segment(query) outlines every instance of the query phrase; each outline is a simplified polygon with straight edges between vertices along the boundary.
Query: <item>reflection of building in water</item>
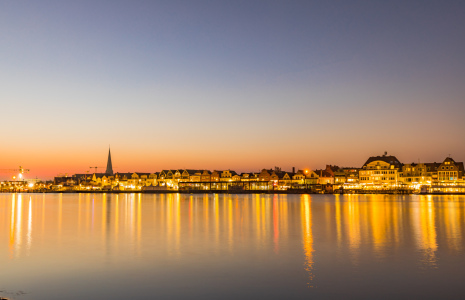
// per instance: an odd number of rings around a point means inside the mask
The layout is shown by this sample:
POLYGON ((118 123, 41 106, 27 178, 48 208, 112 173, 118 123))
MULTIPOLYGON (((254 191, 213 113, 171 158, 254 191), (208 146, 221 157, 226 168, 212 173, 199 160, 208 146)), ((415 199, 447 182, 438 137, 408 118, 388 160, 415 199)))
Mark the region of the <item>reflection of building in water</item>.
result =
POLYGON ((301 198, 301 211, 302 233, 302 237, 303 249, 305 257, 305 268, 309 275, 309 280, 308 284, 310 287, 314 287, 313 282, 314 276, 313 271, 313 267, 314 263, 313 256, 314 249, 313 244, 312 223, 311 200, 310 195, 303 195, 301 198))
POLYGON ((28 219, 27 238, 27 255, 29 255, 31 247, 32 241, 32 206, 31 197, 29 197, 29 202, 28 215, 28 219))
POLYGON ((372 233, 373 249, 375 254, 379 257, 386 257, 387 251, 388 248, 392 248, 400 243, 401 229, 403 226, 403 219, 400 217, 402 213, 402 206, 392 198, 391 197, 377 196, 378 200, 370 203, 371 204, 369 209, 370 213, 370 221, 372 233))
POLYGON ((10 221, 9 242, 9 246, 10 258, 13 258, 14 253, 15 239, 15 206, 16 202, 15 195, 17 194, 12 194, 11 209, 10 221))
POLYGON ((369 241, 374 245, 376 245, 376 237, 380 236, 377 232, 380 228, 371 217, 372 215, 372 203, 360 202, 360 197, 353 195, 343 196, 345 197, 338 196, 335 202, 335 215, 337 238, 337 243, 340 250, 347 249, 349 252, 350 261, 355 265, 359 265, 360 256, 362 251, 361 247, 369 241))
POLYGON ((16 201, 16 194, 12 194, 11 206, 10 229, 9 242, 10 258, 19 257, 20 255, 22 243, 22 196, 20 193, 16 201))
POLYGON ((319 239, 325 239, 338 249, 338 259, 345 259, 344 263, 356 265, 371 256, 388 260, 394 252, 407 254, 420 260, 423 266, 436 267, 438 252, 459 254, 464 251, 465 213, 462 196, 412 196, 408 197, 353 195, 323 196, 335 201, 316 201, 307 195, 300 197, 300 201, 288 195, 198 195, 162 194, 156 195, 122 194, 80 194, 77 199, 69 194, 23 195, 19 194, 3 195, 1 224, 5 233, 5 245, 12 259, 27 255, 29 251, 34 257, 34 250, 45 246, 44 242, 52 236, 58 248, 64 245, 63 241, 68 241, 71 232, 77 235, 76 242, 86 241, 86 248, 102 251, 104 255, 115 257, 123 254, 127 257, 144 256, 144 248, 157 244, 157 251, 166 250, 163 256, 180 256, 189 251, 201 248, 199 242, 205 240, 211 252, 218 255, 243 251, 255 251, 260 254, 287 255, 289 242, 302 242, 302 251, 305 259, 304 266, 309 278, 309 286, 315 286, 315 251, 313 232, 326 229, 328 234, 318 234, 319 239), (289 233, 297 233, 301 230, 302 237, 289 239, 289 233), (313 227, 313 220, 319 226, 313 227))
POLYGON ((103 239, 102 240, 104 243, 104 248, 107 255, 110 255, 113 249, 111 242, 111 235, 112 213, 112 197, 107 195, 108 194, 103 194, 102 197, 102 220, 101 224, 102 228, 102 235, 103 239))
MULTIPOLYGON (((360 210, 362 209, 361 204, 356 197, 349 197, 348 201, 344 207, 345 209, 345 223, 343 227, 346 228, 346 232, 349 245, 348 246, 351 256, 352 262, 358 266, 361 249, 360 249, 362 241, 361 230, 362 232, 361 223, 361 215, 360 210)), ((366 216, 366 214, 363 215, 366 216)))
POLYGON ((444 224, 444 231, 449 250, 456 252, 462 252, 463 235, 462 237, 464 224, 465 226, 464 211, 460 206, 461 202, 456 201, 457 196, 448 196, 448 201, 444 202, 441 210, 440 210, 443 214, 439 216, 441 218, 438 223, 440 224, 444 224))
POLYGON ((334 216, 330 215, 326 218, 328 223, 335 222, 334 235, 336 239, 337 245, 340 251, 348 250, 350 259, 353 264, 357 265, 360 261, 362 252, 368 250, 379 258, 385 258, 389 248, 393 248, 402 243, 402 230, 404 223, 402 216, 402 207, 398 202, 390 200, 389 196, 373 196, 346 195, 342 196, 335 196, 334 209, 334 216))
POLYGON ((435 225, 435 209, 432 197, 420 197, 418 202, 413 203, 414 207, 412 209, 412 217, 413 221, 412 224, 417 248, 420 252, 422 254, 421 261, 422 266, 427 267, 436 267, 437 260, 436 253, 438 249, 436 228, 435 225))
POLYGON ((9 227, 9 248, 10 258, 16 258, 21 256, 21 252, 22 248, 23 238, 25 239, 25 245, 26 255, 30 255, 30 250, 32 246, 32 213, 33 208, 32 203, 32 197, 29 197, 29 201, 25 203, 23 213, 23 201, 24 203, 23 195, 19 194, 11 194, 11 209, 9 227), (23 235, 23 222, 27 224, 27 229, 25 226, 24 238, 23 235), (24 221, 22 215, 25 214, 24 221), (27 212, 27 218, 25 217, 27 212))
POLYGON ((279 252, 279 211, 278 200, 278 196, 276 193, 273 197, 273 206, 272 210, 273 214, 273 235, 274 251, 277 255, 279 252))

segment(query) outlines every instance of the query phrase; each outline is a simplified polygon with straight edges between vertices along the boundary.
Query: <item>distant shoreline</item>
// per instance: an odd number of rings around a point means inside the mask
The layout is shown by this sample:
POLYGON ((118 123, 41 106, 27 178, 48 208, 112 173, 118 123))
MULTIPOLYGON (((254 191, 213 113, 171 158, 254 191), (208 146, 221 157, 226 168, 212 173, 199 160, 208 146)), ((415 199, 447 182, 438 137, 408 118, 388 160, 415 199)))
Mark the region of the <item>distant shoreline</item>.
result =
POLYGON ((345 193, 341 194, 333 193, 316 193, 311 191, 305 190, 279 191, 274 190, 266 191, 235 191, 219 190, 215 191, 183 190, 161 190, 159 191, 53 191, 39 192, 1 191, 0 193, 23 194, 97 194, 300 194, 298 195, 305 194, 316 195, 320 194, 329 195, 465 195, 465 193, 424 193, 420 194, 408 193, 396 193, 392 191, 385 191, 375 192, 371 191, 364 193, 345 193))

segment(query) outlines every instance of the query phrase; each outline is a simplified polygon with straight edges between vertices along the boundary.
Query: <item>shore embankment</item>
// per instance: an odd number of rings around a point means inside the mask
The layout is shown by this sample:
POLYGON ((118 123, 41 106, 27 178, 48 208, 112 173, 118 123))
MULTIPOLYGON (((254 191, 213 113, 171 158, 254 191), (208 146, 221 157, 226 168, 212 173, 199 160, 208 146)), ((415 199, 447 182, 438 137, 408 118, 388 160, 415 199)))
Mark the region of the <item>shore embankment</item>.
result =
POLYGON ((76 190, 68 191, 0 191, 0 193, 35 193, 33 194, 42 193, 82 194, 132 194, 136 193, 145 194, 324 194, 347 195, 366 195, 373 194, 377 195, 381 194, 386 195, 465 195, 465 193, 448 193, 444 192, 424 193, 417 194, 412 191, 397 191, 393 190, 371 191, 365 190, 341 192, 340 191, 334 192, 317 192, 310 190, 301 189, 297 190, 251 190, 239 191, 217 190, 175 190, 135 191, 111 191, 113 190, 105 191, 100 190, 86 191, 74 191, 76 190))

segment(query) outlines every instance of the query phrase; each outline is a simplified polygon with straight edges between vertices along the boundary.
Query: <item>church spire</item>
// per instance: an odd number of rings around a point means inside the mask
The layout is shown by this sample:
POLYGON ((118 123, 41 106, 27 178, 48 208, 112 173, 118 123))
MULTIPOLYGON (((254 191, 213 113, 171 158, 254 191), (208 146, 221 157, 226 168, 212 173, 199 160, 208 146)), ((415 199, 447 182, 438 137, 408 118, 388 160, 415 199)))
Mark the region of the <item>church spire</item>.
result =
POLYGON ((112 163, 111 159, 111 155, 110 148, 109 149, 108 158, 106 171, 105 174, 108 175, 113 175, 112 163))

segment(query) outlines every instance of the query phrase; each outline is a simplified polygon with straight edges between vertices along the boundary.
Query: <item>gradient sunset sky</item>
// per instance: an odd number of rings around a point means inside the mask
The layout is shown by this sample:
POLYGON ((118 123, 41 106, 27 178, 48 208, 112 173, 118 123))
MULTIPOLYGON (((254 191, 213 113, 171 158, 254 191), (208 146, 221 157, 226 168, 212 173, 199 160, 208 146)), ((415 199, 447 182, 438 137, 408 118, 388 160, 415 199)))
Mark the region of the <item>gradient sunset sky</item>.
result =
POLYGON ((252 171, 279 166, 286 170, 297 168, 322 168, 327 164, 360 167, 369 156, 380 155, 386 150, 404 163, 441 161, 450 154, 456 161, 465 161, 465 1, 459 1, 95 1, 18 1, 0 1, 0 124, 2 129, 0 169, 16 168, 20 165, 31 170, 29 177, 50 178, 60 173, 84 173, 92 166, 105 167, 109 144, 111 148, 114 170, 121 172, 150 172, 180 168, 252 171))

